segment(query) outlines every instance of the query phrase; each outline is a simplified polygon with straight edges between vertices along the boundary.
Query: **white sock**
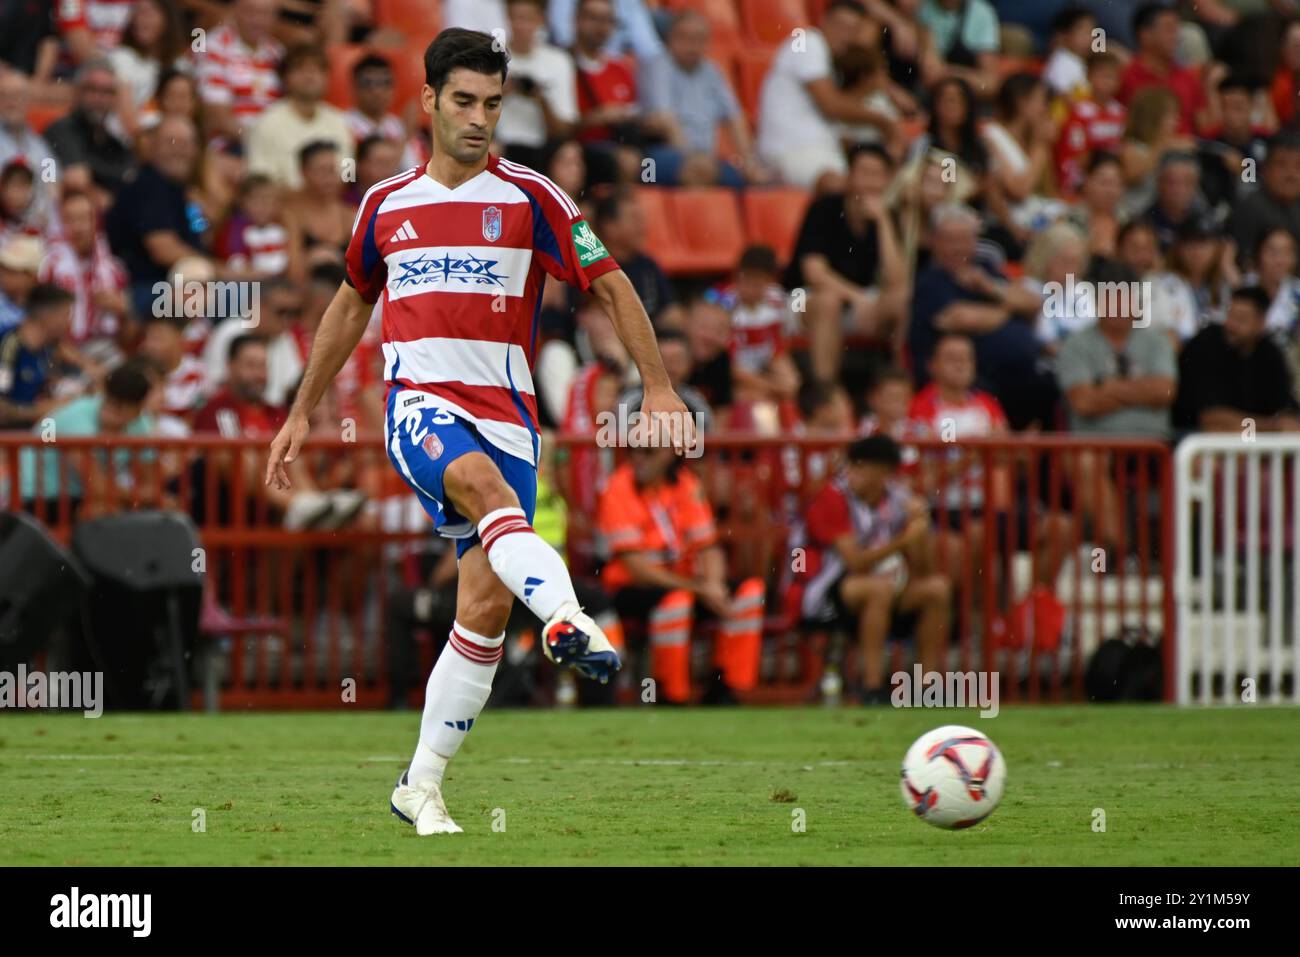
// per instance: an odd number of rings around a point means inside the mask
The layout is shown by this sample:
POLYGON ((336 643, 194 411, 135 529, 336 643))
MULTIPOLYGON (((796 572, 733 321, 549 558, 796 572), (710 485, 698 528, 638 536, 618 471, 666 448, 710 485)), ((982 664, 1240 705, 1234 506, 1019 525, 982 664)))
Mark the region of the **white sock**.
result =
POLYGON ((536 615, 544 622, 548 621, 563 604, 577 601, 569 573, 562 557, 533 530, 521 508, 502 508, 486 514, 478 526, 479 538, 493 570, 502 582, 536 615))
POLYGON ((467 630, 458 623, 454 623, 451 633, 428 679, 419 743, 409 768, 408 781, 411 786, 430 778, 440 784, 447 763, 456 753, 488 700, 494 675, 503 652, 504 633, 494 638, 488 638, 467 630))

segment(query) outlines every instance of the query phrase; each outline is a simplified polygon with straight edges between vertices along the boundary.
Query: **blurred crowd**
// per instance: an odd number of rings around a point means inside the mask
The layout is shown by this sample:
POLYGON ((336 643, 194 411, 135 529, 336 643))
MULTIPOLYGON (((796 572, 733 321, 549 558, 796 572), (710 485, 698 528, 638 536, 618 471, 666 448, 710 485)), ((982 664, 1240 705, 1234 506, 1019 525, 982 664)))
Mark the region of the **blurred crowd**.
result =
MULTIPOLYGON (((429 0, 443 24, 497 32, 513 58, 494 150, 543 171, 573 197, 636 287, 655 325, 670 376, 707 430, 765 435, 926 437, 954 424, 956 438, 1051 430, 1172 440, 1191 430, 1297 429, 1297 242, 1300 238, 1300 7, 1292 0, 1204 0, 1194 4, 1035 0, 794 0, 806 19, 764 51, 770 63, 751 97, 738 89, 718 33, 720 4, 611 0, 429 0), (807 190, 808 207, 786 253, 752 244, 725 275, 667 275, 648 239, 644 191, 700 185, 759 191, 777 184, 807 190)), ((269 439, 293 394, 323 311, 343 278, 342 261, 359 199, 371 185, 429 157, 427 121, 412 98, 397 96, 412 42, 368 0, 92 0, 34 3, 6 16, 0 53, 0 429, 181 436, 194 433, 269 439), (258 318, 253 328, 231 304, 190 294, 190 283, 255 282, 258 318)), ((638 400, 634 373, 605 315, 572 289, 547 280, 534 376, 545 428, 591 434, 602 413, 638 400)), ((383 382, 376 322, 317 414, 320 435, 379 435, 383 382)), ((363 493, 303 473, 293 496, 272 503, 289 527, 337 527, 357 517, 363 493)), ((593 510, 599 478, 577 500, 593 510)), ((760 5, 734 0, 728 17, 760 5)))

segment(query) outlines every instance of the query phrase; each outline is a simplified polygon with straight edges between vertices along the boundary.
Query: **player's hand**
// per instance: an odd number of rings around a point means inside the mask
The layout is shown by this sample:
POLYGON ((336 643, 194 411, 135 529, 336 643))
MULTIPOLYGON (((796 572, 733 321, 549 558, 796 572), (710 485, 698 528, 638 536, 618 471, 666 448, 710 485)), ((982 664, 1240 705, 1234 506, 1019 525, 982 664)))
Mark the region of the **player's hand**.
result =
POLYGON ((665 438, 669 440, 677 455, 688 455, 695 450, 698 441, 693 418, 684 403, 671 388, 645 389, 641 410, 651 429, 652 445, 662 446, 665 438))
POLYGON ((305 416, 291 414, 271 444, 265 475, 265 484, 285 491, 292 486, 285 466, 294 462, 309 432, 309 423, 305 416))

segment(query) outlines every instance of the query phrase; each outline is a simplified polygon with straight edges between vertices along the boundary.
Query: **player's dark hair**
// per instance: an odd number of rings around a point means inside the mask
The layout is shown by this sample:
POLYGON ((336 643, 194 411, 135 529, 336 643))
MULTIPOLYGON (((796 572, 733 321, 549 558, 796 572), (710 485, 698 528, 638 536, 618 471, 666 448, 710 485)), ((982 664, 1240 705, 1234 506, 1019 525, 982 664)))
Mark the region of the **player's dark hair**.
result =
POLYGON ((1234 290, 1231 295, 1231 300, 1247 302, 1253 305, 1258 315, 1262 316, 1267 314, 1272 304, 1271 298, 1263 288, 1257 285, 1251 285, 1234 290))
POLYGON ((128 362, 119 366, 110 373, 105 382, 105 396, 111 400, 135 405, 143 402, 151 389, 152 383, 145 371, 139 365, 128 362))
POLYGON ((69 291, 59 286, 49 283, 43 283, 35 286, 30 293, 27 300, 25 310, 28 318, 34 318, 40 315, 66 306, 75 302, 75 296, 69 291))
POLYGON ((369 71, 384 71, 391 75, 393 74, 393 68, 391 62, 385 57, 379 54, 371 52, 360 58, 354 65, 351 72, 351 77, 354 83, 365 73, 369 71))
POLYGON ((267 341, 264 336, 254 333, 243 333, 234 337, 229 344, 227 351, 227 358, 229 362, 235 361, 244 348, 254 345, 267 346, 267 341))
POLYGON ((326 140, 313 140, 301 147, 298 154, 299 164, 300 169, 304 169, 316 155, 325 152, 338 152, 338 146, 334 142, 326 140))
POLYGON ((889 436, 881 433, 877 433, 852 442, 847 451, 848 461, 853 464, 874 463, 897 467, 901 462, 901 451, 897 442, 889 436))
POLYGON ((1149 2, 1139 7, 1133 17, 1132 28, 1135 37, 1150 28, 1160 16, 1166 13, 1173 13, 1177 16, 1177 10, 1167 2, 1149 2))
POLYGON ((767 275, 775 276, 780 269, 775 251, 769 246, 761 244, 755 244, 744 249, 738 264, 738 270, 745 271, 760 272, 767 275))
POLYGON ((507 76, 509 57, 503 45, 499 43, 489 34, 460 28, 450 28, 442 30, 429 45, 424 55, 425 71, 425 83, 438 92, 446 82, 451 72, 457 69, 467 69, 481 74, 492 75, 499 74, 504 85, 507 76))
POLYGON ((1052 19, 1050 30, 1053 36, 1070 32, 1078 26, 1082 21, 1095 19, 1093 14, 1083 6, 1071 5, 1059 11, 1052 19))

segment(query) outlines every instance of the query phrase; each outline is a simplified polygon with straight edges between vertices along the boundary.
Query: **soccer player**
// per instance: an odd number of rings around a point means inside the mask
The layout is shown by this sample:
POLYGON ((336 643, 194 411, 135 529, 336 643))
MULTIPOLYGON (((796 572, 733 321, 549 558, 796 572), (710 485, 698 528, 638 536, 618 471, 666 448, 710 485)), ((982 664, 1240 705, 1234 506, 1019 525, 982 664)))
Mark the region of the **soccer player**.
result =
POLYGON ((265 482, 287 487, 286 464, 294 461, 308 433, 308 416, 360 340, 375 303, 381 303, 387 393, 385 432, 390 460, 422 502, 440 534, 456 540, 459 577, 455 625, 429 679, 418 747, 392 795, 392 811, 422 834, 461 832, 443 805, 442 775, 489 696, 515 596, 544 622, 542 644, 548 659, 605 683, 621 664, 600 627, 581 610, 564 560, 532 530, 539 436, 532 373, 540 294, 547 273, 574 285, 600 302, 640 372, 645 388, 642 410, 654 441, 666 436, 680 455, 695 445, 693 422, 669 382, 648 317, 631 284, 569 198, 550 180, 526 167, 489 155, 489 145, 500 114, 508 56, 487 34, 453 28, 442 31, 426 49, 422 109, 432 117, 433 149, 429 163, 379 182, 364 195, 347 252, 347 277, 321 321, 294 406, 270 450, 265 482))

